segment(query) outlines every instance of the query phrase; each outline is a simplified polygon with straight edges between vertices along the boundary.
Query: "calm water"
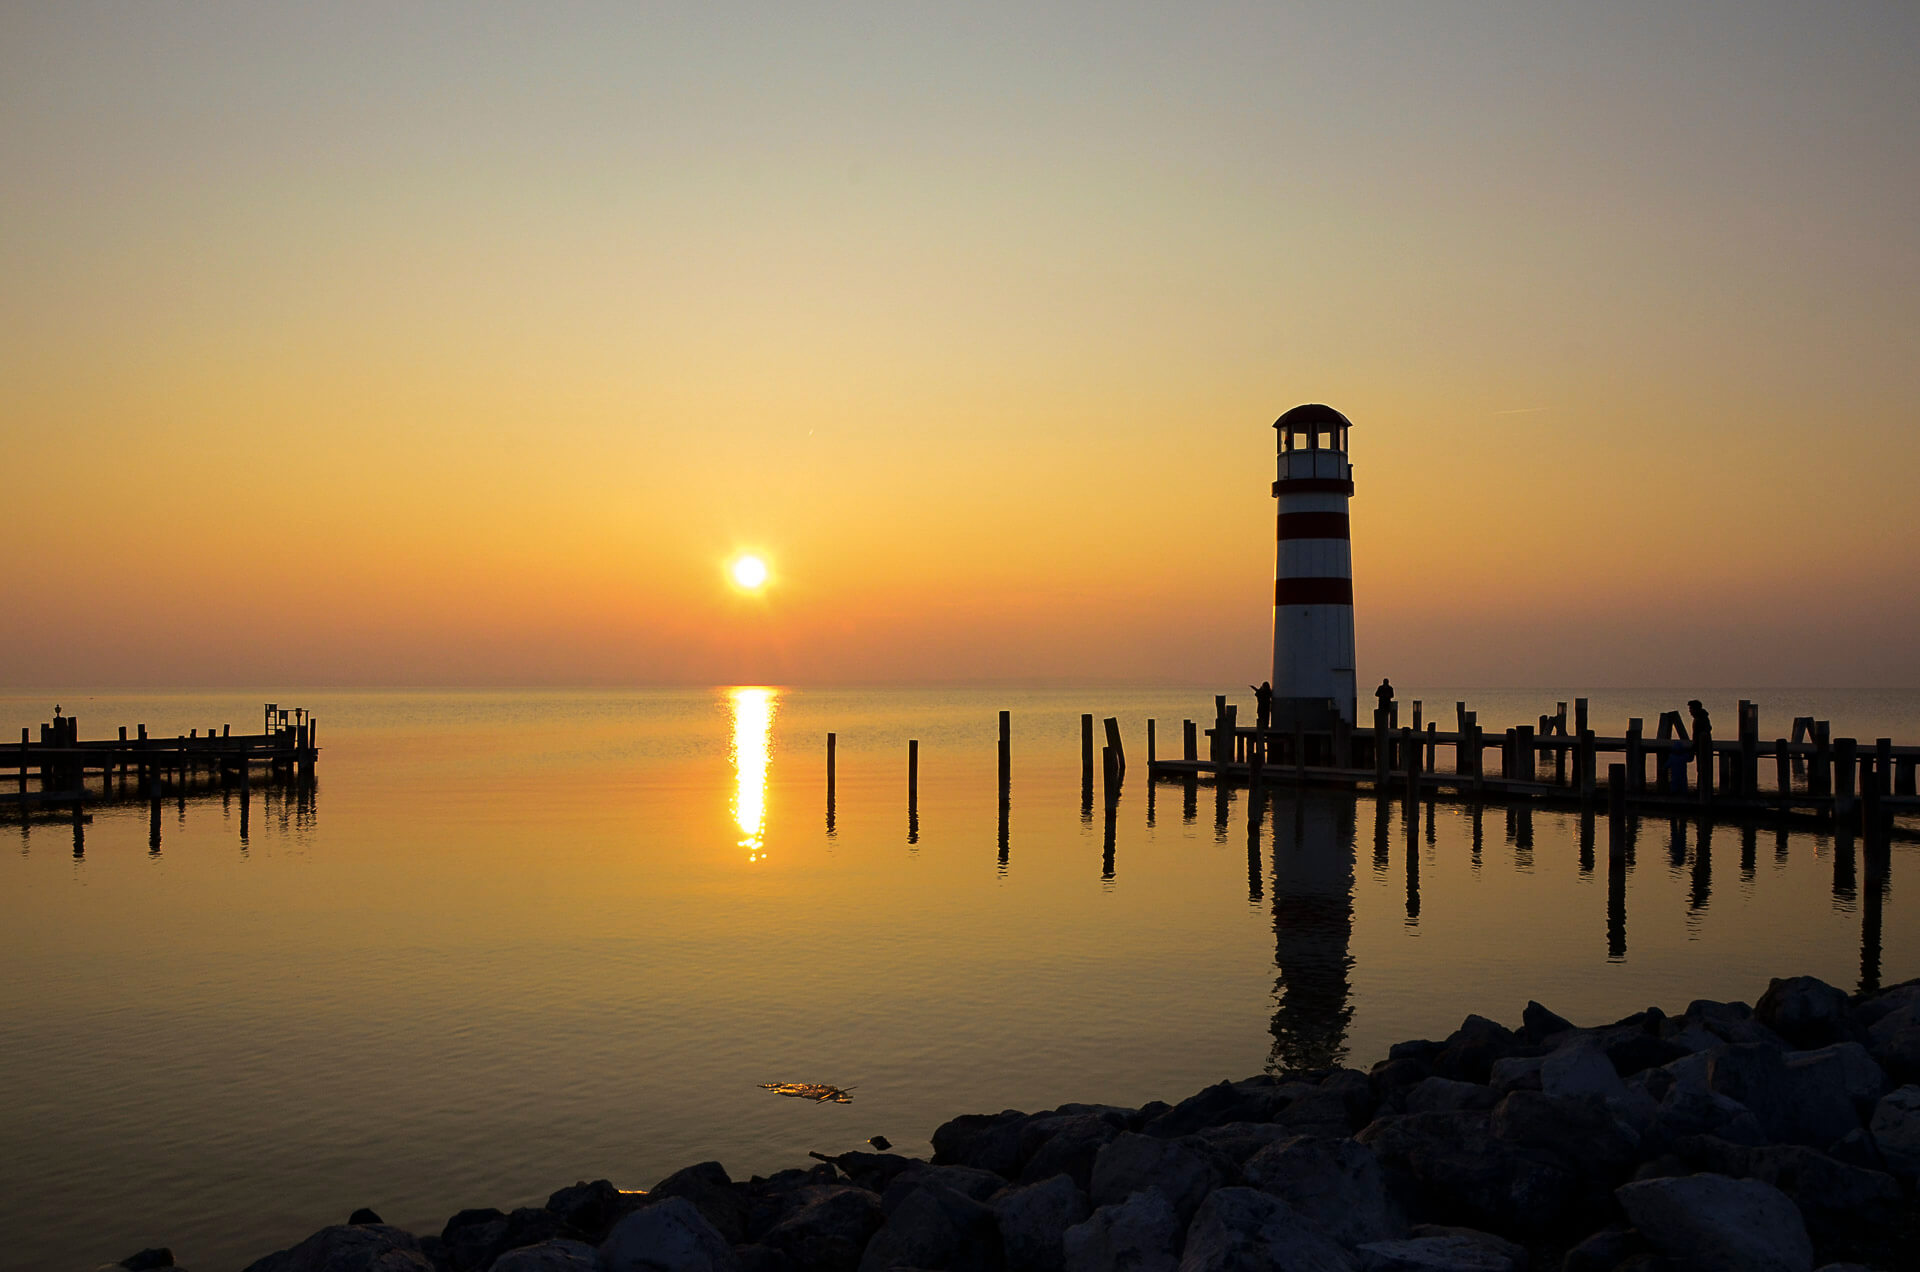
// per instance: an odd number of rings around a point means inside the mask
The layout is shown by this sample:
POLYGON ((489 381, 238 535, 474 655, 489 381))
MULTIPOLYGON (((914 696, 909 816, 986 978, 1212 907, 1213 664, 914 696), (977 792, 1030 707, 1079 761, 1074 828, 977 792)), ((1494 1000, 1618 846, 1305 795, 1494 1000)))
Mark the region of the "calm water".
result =
MULTIPOLYGON (((1911 847, 1896 845, 1884 879, 1849 840, 1644 820, 1623 870, 1572 814, 1438 806, 1413 818, 1368 799, 1274 797, 1253 826, 1245 793, 1145 782, 1144 719, 1175 749, 1182 717, 1210 713, 1210 689, 1197 690, 308 694, 324 750, 311 797, 255 789, 244 840, 237 795, 167 803, 156 848, 144 806, 100 810, 79 848, 64 824, 0 825, 0 1092, 0 1264, 86 1266, 162 1242, 200 1271, 238 1266, 367 1204, 402 1226, 434 1231, 460 1206, 536 1204, 555 1186, 601 1175, 640 1188, 685 1163, 717 1157, 737 1175, 786 1167, 882 1133, 911 1153, 951 1114, 1085 1099, 1134 1104, 1290 1062, 1373 1062, 1392 1040, 1448 1033, 1468 1011, 1513 1021, 1529 996, 1586 1021, 1701 995, 1753 998, 1771 975, 1811 972, 1843 985, 1920 976, 1911 847), (1080 799, 1079 712, 1120 716, 1135 769, 1111 822, 1080 799), (1003 843, 995 787, 995 711, 1013 710, 1014 778, 1003 843), (848 1106, 781 1099, 756 1088, 780 1080, 853 1087, 848 1106), (827 823, 822 737, 840 733, 837 803, 827 823), (918 823, 907 818, 907 738, 922 744, 918 823)), ((158 734, 258 721, 261 695, 108 696, 61 695, 89 737, 145 721, 158 734)), ((1838 734, 1920 740, 1920 693, 1757 692, 1767 738, 1800 713, 1832 717, 1838 734)), ((1402 689, 1447 719, 1463 695, 1489 725, 1528 721, 1572 693, 1402 689)), ((1681 705, 1689 692, 1592 693, 1597 728, 1681 705)), ((49 717, 53 696, 0 697, 0 739, 49 717)), ((1730 732, 1734 692, 1708 698, 1730 732)))

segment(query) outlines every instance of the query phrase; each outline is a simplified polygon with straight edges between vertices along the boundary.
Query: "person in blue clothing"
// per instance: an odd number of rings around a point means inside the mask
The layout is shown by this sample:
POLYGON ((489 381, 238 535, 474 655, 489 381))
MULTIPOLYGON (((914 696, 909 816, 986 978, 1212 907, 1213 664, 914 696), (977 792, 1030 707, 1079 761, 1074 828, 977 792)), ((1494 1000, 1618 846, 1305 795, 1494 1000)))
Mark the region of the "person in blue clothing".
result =
POLYGON ((1667 761, 1669 768, 1670 784, 1674 793, 1683 794, 1688 788, 1688 767, 1691 760, 1690 748, 1682 738, 1676 735, 1671 741, 1667 761))

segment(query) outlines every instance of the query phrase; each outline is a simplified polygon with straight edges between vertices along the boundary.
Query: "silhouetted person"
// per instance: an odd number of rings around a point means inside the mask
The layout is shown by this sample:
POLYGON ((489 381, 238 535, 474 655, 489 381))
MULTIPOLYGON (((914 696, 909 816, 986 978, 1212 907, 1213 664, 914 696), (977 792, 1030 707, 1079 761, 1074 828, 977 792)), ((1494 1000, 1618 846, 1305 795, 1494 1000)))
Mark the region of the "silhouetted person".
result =
POLYGON ((1264 731, 1270 728, 1272 720, 1273 692, 1270 682, 1263 681, 1259 686, 1253 686, 1256 697, 1257 728, 1264 731))
POLYGON ((1687 707, 1693 723, 1693 736, 1697 739, 1703 736, 1711 737, 1711 727, 1709 714, 1700 700, 1695 699, 1688 702, 1687 707))
POLYGON ((1395 692, 1388 679, 1384 677, 1376 692, 1376 697, 1379 709, 1385 711, 1389 709, 1395 697, 1395 692))

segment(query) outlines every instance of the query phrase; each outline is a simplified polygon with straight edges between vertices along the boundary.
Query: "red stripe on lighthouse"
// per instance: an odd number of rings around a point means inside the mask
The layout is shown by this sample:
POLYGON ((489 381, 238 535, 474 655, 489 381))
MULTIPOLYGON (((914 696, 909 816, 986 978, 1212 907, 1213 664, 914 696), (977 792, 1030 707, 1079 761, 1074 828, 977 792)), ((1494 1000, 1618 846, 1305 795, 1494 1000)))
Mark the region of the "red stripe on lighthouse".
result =
POLYGON ((1339 577, 1309 577, 1305 578, 1283 578, 1276 581, 1276 605, 1353 604, 1352 579, 1339 577))
POLYGON ((1278 517, 1278 540, 1300 539, 1350 539, 1349 513, 1341 512, 1312 511, 1304 512, 1281 513, 1278 517))

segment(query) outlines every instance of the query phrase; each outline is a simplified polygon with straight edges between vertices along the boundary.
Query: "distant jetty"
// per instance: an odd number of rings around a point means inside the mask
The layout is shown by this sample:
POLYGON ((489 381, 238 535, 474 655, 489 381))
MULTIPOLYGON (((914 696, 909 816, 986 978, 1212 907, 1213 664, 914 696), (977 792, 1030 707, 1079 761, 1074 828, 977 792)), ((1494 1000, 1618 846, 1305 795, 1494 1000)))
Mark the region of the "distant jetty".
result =
MULTIPOLYGON (((982 1272, 1209 1272, 1269 1268, 1346 1272, 1612 1272, 1690 1269, 1809 1272, 1817 1266, 1908 1267, 1920 1226, 1920 980, 1855 998, 1810 976, 1773 980, 1755 1004, 1697 1000, 1676 1016, 1653 1007, 1607 1025, 1583 1028, 1530 1001, 1516 1030, 1474 1015, 1446 1039, 1399 1042, 1373 1068, 1266 1074, 1135 1108, 1096 1104, 959 1116, 933 1131, 931 1161, 883 1152, 814 1153, 818 1164, 736 1182, 716 1161, 686 1167, 640 1193, 601 1180, 558 1189, 542 1207, 462 1209, 435 1234, 416 1237, 366 1209, 250 1266, 248 1272, 871 1272, 905 1268, 982 1272)), ((171 1251, 152 1248, 122 1262, 123 1269, 173 1267, 171 1251)))

